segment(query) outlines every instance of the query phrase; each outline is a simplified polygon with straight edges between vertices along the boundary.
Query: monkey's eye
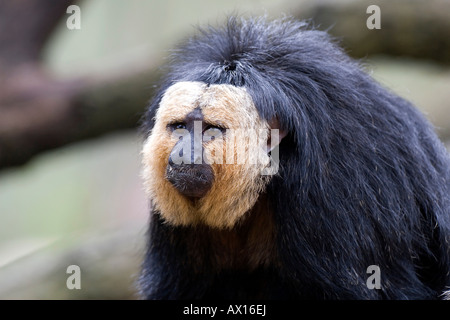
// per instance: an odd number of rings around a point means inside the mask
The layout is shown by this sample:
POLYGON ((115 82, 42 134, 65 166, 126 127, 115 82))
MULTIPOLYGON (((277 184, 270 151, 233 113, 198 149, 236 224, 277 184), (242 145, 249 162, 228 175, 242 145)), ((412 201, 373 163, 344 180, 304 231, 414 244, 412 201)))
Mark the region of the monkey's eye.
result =
POLYGON ((177 123, 172 123, 168 124, 168 126, 167 127, 172 131, 179 129, 186 129, 186 124, 182 122, 175 122, 177 123))
POLYGON ((204 133, 206 133, 213 134, 211 133, 223 134, 225 132, 225 128, 219 126, 213 125, 207 125, 204 130, 204 133))
POLYGON ((224 128, 216 126, 210 125, 208 125, 205 129, 203 133, 204 139, 206 139, 206 141, 211 140, 213 140, 220 137, 224 134, 225 130, 224 128))

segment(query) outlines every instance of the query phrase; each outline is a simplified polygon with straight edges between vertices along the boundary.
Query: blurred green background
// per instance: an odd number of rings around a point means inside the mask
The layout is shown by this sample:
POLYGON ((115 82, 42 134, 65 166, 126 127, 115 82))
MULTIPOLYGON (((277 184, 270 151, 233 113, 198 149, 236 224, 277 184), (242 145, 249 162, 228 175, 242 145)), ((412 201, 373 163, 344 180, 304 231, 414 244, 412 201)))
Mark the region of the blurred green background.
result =
MULTIPOLYGON (((142 255, 149 208, 140 180, 140 150, 143 141, 136 127, 110 131, 86 140, 77 141, 40 153, 21 166, 3 168, 0 172, 0 299, 137 299, 134 284, 142 255), (67 290, 66 285, 66 269, 71 263, 81 266, 82 290, 67 290)), ((59 79, 88 76, 105 77, 112 73, 125 73, 129 66, 138 64, 156 66, 153 72, 161 72, 159 66, 164 64, 170 48, 195 32, 195 26, 207 23, 220 24, 231 13, 280 17, 284 14, 296 15, 309 7, 308 1, 281 0, 221 1, 196 0, 192 1, 170 0, 161 1, 119 0, 97 0, 76 3, 81 7, 81 30, 67 30, 64 16, 43 49, 42 63, 46 72, 59 79)), ((380 82, 416 104, 436 126, 443 141, 448 139, 447 133, 450 127, 450 72, 448 65, 426 59, 368 53, 364 58, 365 69, 380 82)), ((150 100, 154 82, 138 88, 150 100)), ((368 15, 364 12, 359 12, 364 22, 368 15)))

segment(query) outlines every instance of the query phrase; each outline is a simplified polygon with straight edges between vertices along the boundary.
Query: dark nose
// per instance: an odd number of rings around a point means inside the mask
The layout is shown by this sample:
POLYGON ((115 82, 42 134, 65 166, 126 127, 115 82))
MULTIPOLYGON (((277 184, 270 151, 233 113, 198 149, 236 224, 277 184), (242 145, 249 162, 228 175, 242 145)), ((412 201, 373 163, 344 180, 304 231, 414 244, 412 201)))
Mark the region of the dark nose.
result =
POLYGON ((178 164, 170 163, 170 158, 166 171, 166 179, 183 195, 190 198, 201 198, 211 189, 214 179, 214 174, 210 165, 206 164, 178 164))
POLYGON ((166 179, 182 194, 191 198, 201 198, 209 191, 212 186, 214 179, 214 174, 211 166, 205 163, 202 158, 203 148, 201 142, 195 142, 192 136, 190 140, 185 137, 176 143, 168 158, 168 165, 166 171, 166 179))

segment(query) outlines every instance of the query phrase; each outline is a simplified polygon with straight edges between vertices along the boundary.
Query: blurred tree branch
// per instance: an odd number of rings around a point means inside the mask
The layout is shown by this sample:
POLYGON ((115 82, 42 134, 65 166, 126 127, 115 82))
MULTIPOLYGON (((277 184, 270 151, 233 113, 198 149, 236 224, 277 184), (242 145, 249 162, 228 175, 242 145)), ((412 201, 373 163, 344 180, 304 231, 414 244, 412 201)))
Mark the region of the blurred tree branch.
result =
POLYGON ((75 1, 65 0, 60 0, 56 1, 48 0, 30 0, 26 1, 21 0, 17 1, 1 1, 0 6, 0 44, 0 63, 3 68, 13 67, 21 63, 34 62, 38 60, 43 46, 53 30, 61 18, 65 13, 68 6, 75 1))
MULTIPOLYGON (((20 1, 0 1, 0 168, 24 163, 39 152, 117 129, 135 127, 151 95, 151 85, 159 79, 158 65, 130 65, 125 72, 72 79, 56 79, 42 68, 40 57, 42 49, 59 20, 64 17, 66 8, 74 1, 62 0, 36 0, 20 1)), ((349 53, 355 56, 365 56, 371 53, 383 53, 428 58, 450 64, 450 2, 443 0, 415 1, 409 0, 373 1, 338 1, 323 0, 310 2, 309 8, 302 6, 302 11, 297 16, 303 18, 312 18, 316 24, 326 29, 329 20, 334 24, 330 31, 341 38, 349 53), (382 14, 381 30, 369 30, 365 27, 367 18, 366 9, 369 4, 379 4, 382 14)))
POLYGON ((38 65, 22 65, 10 74, 7 82, 0 81, 0 168, 24 163, 37 153, 75 141, 99 135, 110 131, 136 127, 151 94, 150 84, 156 82, 157 73, 147 65, 129 66, 128 73, 123 72, 119 74, 104 74, 100 77, 92 77, 62 80, 55 80, 41 70, 38 65))
POLYGON ((308 6, 301 9, 295 16, 302 19, 310 19, 321 29, 329 29, 329 32, 340 39, 344 47, 348 49, 348 53, 355 57, 365 57, 370 54, 382 54, 430 59, 441 63, 450 64, 450 1, 446 0, 356 0, 335 1, 331 0, 323 0, 319 1, 310 1, 308 6), (366 27, 366 21, 371 14, 365 12, 370 5, 377 5, 381 12, 381 29, 375 29, 371 30, 366 27))

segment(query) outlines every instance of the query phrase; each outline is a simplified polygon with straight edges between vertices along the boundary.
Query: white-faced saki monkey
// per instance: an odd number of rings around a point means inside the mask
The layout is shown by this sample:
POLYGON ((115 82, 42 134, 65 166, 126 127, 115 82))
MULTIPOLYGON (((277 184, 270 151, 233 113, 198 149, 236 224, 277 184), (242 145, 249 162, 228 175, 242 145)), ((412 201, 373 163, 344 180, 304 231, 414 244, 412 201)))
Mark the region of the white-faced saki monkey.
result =
POLYGON ((286 299, 441 299, 450 285, 450 157, 430 124, 413 105, 378 84, 338 47, 328 34, 314 29, 306 23, 288 19, 269 21, 264 18, 230 18, 224 28, 206 27, 176 50, 168 72, 142 120, 146 139, 143 149, 143 173, 145 188, 151 202, 148 245, 139 280, 139 290, 144 299, 286 299))

